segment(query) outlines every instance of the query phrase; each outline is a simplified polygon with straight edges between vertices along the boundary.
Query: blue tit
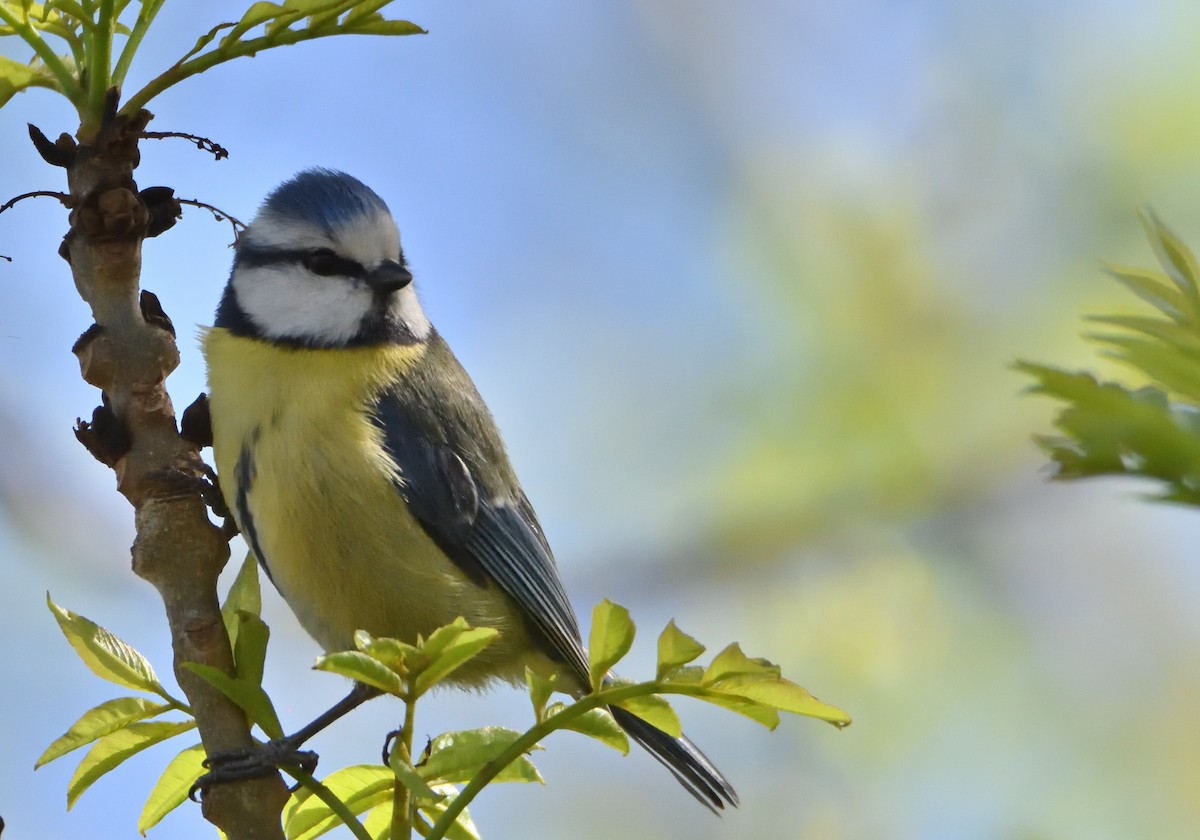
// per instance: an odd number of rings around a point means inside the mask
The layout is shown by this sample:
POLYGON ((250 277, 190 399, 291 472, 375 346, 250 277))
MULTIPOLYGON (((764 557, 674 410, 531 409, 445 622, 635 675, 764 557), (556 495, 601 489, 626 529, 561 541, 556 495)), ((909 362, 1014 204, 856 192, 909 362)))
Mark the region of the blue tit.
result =
MULTIPOLYGON (((472 626, 496 628, 499 639, 452 675, 449 681, 473 689, 494 681, 523 682, 525 668, 561 674, 561 683, 579 697, 589 688, 587 652, 547 540, 511 466, 493 419, 473 383, 420 306, 392 215, 378 194, 342 172, 316 169, 301 173, 272 191, 238 242, 233 267, 212 327, 202 337, 207 362, 214 452, 223 495, 251 549, 303 626, 327 652, 352 648, 355 630, 410 641, 462 616, 472 626)), ((713 810, 738 802, 733 788, 690 740, 672 737, 621 708, 611 709, 622 729, 666 766, 690 793, 713 810)))

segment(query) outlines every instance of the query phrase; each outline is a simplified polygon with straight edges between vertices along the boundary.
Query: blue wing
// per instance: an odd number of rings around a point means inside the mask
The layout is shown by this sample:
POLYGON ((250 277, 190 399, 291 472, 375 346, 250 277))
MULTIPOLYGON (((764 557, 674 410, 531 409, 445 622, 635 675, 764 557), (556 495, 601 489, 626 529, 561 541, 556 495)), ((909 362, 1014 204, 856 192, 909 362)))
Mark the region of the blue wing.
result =
POLYGON ((439 336, 432 337, 425 352, 435 357, 411 368, 407 376, 379 394, 372 409, 372 417, 383 435, 384 447, 401 472, 397 490, 429 536, 466 575, 481 586, 495 584, 517 603, 553 658, 567 665, 586 684, 588 669, 577 620, 568 599, 549 548, 533 510, 516 479, 492 419, 470 379, 439 336), (436 410, 413 411, 413 406, 436 406, 436 410))

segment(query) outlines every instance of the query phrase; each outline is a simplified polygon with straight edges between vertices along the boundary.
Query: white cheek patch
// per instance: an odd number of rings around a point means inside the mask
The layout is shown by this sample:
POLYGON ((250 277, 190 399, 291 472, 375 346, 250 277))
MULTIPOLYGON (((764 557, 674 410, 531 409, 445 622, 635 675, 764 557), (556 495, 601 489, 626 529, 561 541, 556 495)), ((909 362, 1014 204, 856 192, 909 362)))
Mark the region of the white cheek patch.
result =
POLYGON ((430 335, 432 327, 420 304, 413 286, 410 284, 394 294, 389 313, 394 320, 403 324, 414 338, 420 341, 427 339, 430 335))
POLYGON ((316 277, 295 264, 257 267, 238 267, 232 280, 238 303, 245 314, 267 338, 307 339, 319 344, 344 344, 355 337, 372 304, 372 294, 367 288, 342 278, 316 277))

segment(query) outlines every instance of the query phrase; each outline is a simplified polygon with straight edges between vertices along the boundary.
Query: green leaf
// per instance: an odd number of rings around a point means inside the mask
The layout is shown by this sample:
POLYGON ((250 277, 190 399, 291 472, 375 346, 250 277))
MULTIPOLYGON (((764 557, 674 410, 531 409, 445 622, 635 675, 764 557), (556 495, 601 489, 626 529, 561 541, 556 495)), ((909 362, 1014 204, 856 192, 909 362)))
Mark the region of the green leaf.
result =
POLYGON ((1104 263, 1103 269, 1135 294, 1176 321, 1184 322, 1188 319, 1186 302, 1182 294, 1170 285, 1166 276, 1158 271, 1114 264, 1104 263))
POLYGON ((391 822, 393 811, 393 799, 388 799, 375 807, 363 822, 363 826, 373 840, 391 840, 391 822))
POLYGON ((182 667, 198 675, 236 704, 244 711, 251 722, 258 725, 270 739, 279 739, 285 736, 276 712, 270 699, 260 684, 239 678, 231 677, 219 669, 201 663, 183 662, 182 667))
POLYGON ((351 24, 368 18, 377 17, 380 9, 390 4, 393 0, 360 0, 347 14, 343 22, 346 24, 351 24))
POLYGON ((65 754, 132 723, 159 715, 172 708, 169 704, 157 703, 141 697, 127 697, 106 701, 84 713, 69 730, 57 739, 44 751, 35 764, 35 769, 65 754))
POLYGON ((138 831, 143 835, 169 813, 188 799, 188 795, 196 781, 207 771, 203 764, 206 754, 202 744, 195 744, 176 755, 168 764, 149 795, 138 820, 138 831))
MULTIPOLYGON (((434 738, 431 744, 428 758, 416 768, 421 777, 430 783, 437 782, 458 783, 470 781, 483 765, 500 756, 522 733, 502 727, 484 727, 479 729, 445 733, 434 738)), ((527 756, 523 755, 512 762, 494 778, 492 782, 543 782, 542 778, 527 756)))
POLYGON ((705 647, 692 637, 679 630, 672 619, 660 635, 658 642, 657 680, 662 680, 699 656, 705 651, 705 647))
POLYGON ((221 608, 222 616, 231 645, 235 647, 239 623, 238 612, 245 612, 257 616, 261 616, 261 589, 258 571, 258 563, 252 553, 247 553, 227 593, 221 608))
POLYGON ((380 20, 367 20, 360 23, 350 24, 341 28, 345 34, 400 36, 422 34, 427 34, 426 30, 412 22, 405 20, 380 20))
POLYGON ((628 653, 634 640, 635 628, 627 609, 606 599, 596 605, 593 611, 591 631, 589 637, 589 674, 593 691, 598 691, 611 668, 628 653))
POLYGON ((460 617, 455 624, 437 629, 420 649, 433 659, 415 677, 415 695, 421 695, 487 647, 500 635, 494 628, 469 628, 460 617))
MULTIPOLYGON (((395 781, 393 773, 383 765, 357 765, 337 771, 321 782, 356 816, 391 799, 395 781)), ((324 801, 313 794, 290 802, 284 813, 285 833, 288 840, 311 840, 342 824, 341 820, 324 801)))
POLYGON ((737 713, 749 718, 771 730, 775 729, 780 724, 780 717, 778 711, 771 707, 737 695, 723 693, 718 690, 701 689, 699 693, 689 695, 737 713))
POLYGON ((540 723, 545 717, 546 704, 556 688, 559 677, 559 672, 552 673, 548 676, 544 676, 526 666, 525 672, 526 680, 536 720, 540 723))
POLYGON ((195 728, 195 721, 179 722, 149 722, 135 723, 113 732, 99 739, 80 763, 68 785, 67 798, 68 810, 74 805, 80 795, 98 779, 132 756, 155 744, 195 728))
MULTIPOLYGON (((575 731, 593 738, 625 754, 629 753, 630 747, 628 738, 607 709, 595 708, 562 724, 559 729, 575 731)), ((568 706, 558 701, 548 709, 546 715, 547 719, 564 711, 568 706)))
POLYGON ((734 675, 747 674, 780 677, 780 667, 764 659, 747 657, 742 651, 739 644, 735 642, 729 645, 716 656, 705 671, 703 681, 706 684, 734 675))
POLYGON ((30 66, 0 55, 0 108, 16 94, 32 87, 43 87, 60 90, 57 80, 43 65, 30 66))
POLYGON ((261 685, 264 673, 265 659, 270 632, 268 627, 257 614, 239 610, 237 614, 239 628, 233 649, 236 675, 239 679, 255 685, 261 685))
POLYGON ((803 688, 781 677, 750 674, 734 674, 705 687, 710 691, 745 698, 781 711, 817 718, 824 720, 841 728, 850 724, 851 718, 842 710, 818 700, 803 688))
POLYGON ((124 687, 165 695, 165 690, 157 678, 151 665, 139 652, 113 634, 88 619, 55 604, 47 592, 47 603, 66 638, 83 661, 97 676, 124 687))
POLYGON ((417 647, 396 639, 384 637, 375 638, 365 631, 357 630, 354 637, 355 644, 359 651, 378 661, 401 677, 406 676, 411 668, 420 664, 422 657, 421 652, 417 647))
POLYGON ((320 657, 314 665, 314 669, 336 673, 367 684, 398 697, 405 697, 405 688, 400 675, 372 657, 359 651, 342 651, 320 657))
POLYGON ((1197 266, 1194 256, 1185 244, 1161 222, 1151 209, 1145 208, 1140 215, 1144 228, 1159 261, 1179 291, 1185 303, 1185 311, 1194 318, 1200 313, 1199 298, 1197 292, 1197 266))
POLYGON ((617 705, 670 735, 677 738, 681 736, 682 730, 679 718, 667 700, 657 694, 647 694, 618 701, 617 705))
MULTIPOLYGON (((436 803, 419 806, 418 830, 424 837, 449 806, 458 794, 458 790, 452 785, 435 785, 435 789, 446 797, 436 803), (421 816, 427 818, 428 822, 422 825, 421 816)), ((464 808, 458 815, 454 823, 450 826, 445 835, 448 840, 481 840, 477 829, 470 816, 468 809, 464 808)))

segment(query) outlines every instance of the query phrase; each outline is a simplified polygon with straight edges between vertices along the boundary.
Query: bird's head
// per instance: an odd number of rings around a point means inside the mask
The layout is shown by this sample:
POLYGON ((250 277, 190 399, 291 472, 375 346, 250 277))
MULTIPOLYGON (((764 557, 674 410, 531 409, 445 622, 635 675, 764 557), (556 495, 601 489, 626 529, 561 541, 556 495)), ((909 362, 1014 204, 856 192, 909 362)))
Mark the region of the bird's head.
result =
POLYGON ((339 347, 399 341, 423 341, 433 330, 417 299, 401 247, 397 226, 382 198, 361 182, 342 172, 314 168, 300 173, 271 192, 238 242, 231 276, 217 313, 216 326, 279 343, 310 347, 339 347))

